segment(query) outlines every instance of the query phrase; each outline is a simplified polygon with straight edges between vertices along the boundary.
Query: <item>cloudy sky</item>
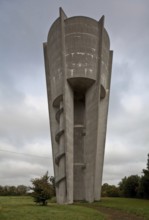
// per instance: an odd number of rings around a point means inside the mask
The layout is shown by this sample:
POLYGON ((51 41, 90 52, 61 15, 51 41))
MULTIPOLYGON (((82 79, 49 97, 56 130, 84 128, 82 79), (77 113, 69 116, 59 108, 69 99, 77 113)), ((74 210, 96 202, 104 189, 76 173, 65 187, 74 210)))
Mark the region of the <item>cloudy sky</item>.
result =
POLYGON ((110 36, 111 42, 111 48, 114 52, 110 102, 105 157, 103 181, 112 184, 116 184, 125 176, 133 174, 141 174, 142 169, 146 167, 147 155, 149 151, 149 60, 149 1, 145 0, 48 0, 0 0, 0 185, 20 185, 18 184, 30 185, 30 179, 41 176, 48 170, 50 175, 53 175, 48 113, 46 87, 42 43, 46 41, 48 31, 51 25, 59 15, 59 7, 63 8, 68 17, 79 15, 87 16, 99 20, 102 15, 105 15, 105 26, 110 36))

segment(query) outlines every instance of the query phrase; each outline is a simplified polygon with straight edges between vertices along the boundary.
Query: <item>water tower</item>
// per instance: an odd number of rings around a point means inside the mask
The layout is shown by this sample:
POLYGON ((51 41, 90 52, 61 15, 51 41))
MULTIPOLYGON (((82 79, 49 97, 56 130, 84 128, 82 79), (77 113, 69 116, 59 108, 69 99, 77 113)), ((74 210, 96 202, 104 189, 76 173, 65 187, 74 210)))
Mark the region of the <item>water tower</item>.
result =
POLYGON ((56 192, 57 202, 61 204, 68 203, 75 201, 85 200, 89 202, 100 200, 104 155, 108 110, 110 86, 112 59, 112 51, 110 51, 110 42, 108 34, 104 26, 104 16, 98 21, 88 17, 80 16, 68 18, 60 7, 60 17, 54 22, 49 31, 47 41, 44 45, 44 52, 46 75, 48 99, 50 121, 52 144, 54 170, 56 185, 56 192))

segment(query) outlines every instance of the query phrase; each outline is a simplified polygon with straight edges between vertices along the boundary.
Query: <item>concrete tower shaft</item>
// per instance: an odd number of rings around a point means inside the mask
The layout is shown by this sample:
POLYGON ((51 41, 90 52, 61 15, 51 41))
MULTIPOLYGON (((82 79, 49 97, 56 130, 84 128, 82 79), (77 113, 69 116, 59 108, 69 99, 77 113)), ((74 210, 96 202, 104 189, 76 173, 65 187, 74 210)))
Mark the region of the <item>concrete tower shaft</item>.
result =
POLYGON ((53 24, 48 35, 47 43, 44 43, 44 51, 46 75, 49 109, 52 144, 54 170, 56 181, 56 193, 58 203, 73 203, 74 200, 85 200, 91 202, 100 199, 100 190, 101 186, 105 143, 109 96, 112 61, 112 51, 109 50, 110 46, 109 37, 104 27, 104 16, 98 22, 91 18, 79 16, 68 18, 60 8, 60 16, 53 24))

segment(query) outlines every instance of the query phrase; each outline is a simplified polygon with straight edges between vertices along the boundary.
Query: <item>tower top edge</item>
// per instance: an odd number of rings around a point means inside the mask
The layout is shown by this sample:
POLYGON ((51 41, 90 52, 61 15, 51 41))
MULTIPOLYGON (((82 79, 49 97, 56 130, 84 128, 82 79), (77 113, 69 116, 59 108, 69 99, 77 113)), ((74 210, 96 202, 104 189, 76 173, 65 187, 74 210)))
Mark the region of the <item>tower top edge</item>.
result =
POLYGON ((91 20, 95 22, 99 22, 93 18, 87 16, 79 15, 77 16, 72 16, 67 18, 66 20, 75 19, 80 19, 91 20))
MULTIPOLYGON (((57 24, 61 19, 68 24, 69 22, 70 21, 75 20, 80 22, 80 21, 85 23, 85 22, 89 21, 95 23, 97 25, 99 23, 103 23, 104 26, 104 20, 105 16, 102 16, 100 20, 99 21, 87 16, 80 16, 82 15, 77 16, 67 17, 65 13, 62 11, 60 13, 60 15, 53 23, 50 28, 49 33, 50 31, 55 24, 57 24)), ((59 9, 61 10, 63 9, 59 9)))

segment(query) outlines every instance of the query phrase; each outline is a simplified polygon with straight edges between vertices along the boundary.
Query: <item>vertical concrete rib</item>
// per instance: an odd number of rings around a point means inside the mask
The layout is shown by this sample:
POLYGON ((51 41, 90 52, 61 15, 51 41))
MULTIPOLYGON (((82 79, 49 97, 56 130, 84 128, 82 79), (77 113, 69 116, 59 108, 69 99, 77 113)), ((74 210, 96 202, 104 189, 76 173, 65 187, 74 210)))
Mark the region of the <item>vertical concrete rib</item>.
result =
POLYGON ((63 90, 64 96, 64 117, 65 137, 65 153, 66 173, 66 195, 67 193, 66 203, 73 203, 73 92, 67 81, 67 77, 65 51, 65 25, 64 21, 67 17, 61 7, 60 9, 61 29, 62 49, 62 66, 63 74, 64 92, 63 90))
MULTIPOLYGON (((66 185, 67 187, 66 180, 66 169, 65 152, 65 125, 64 121, 65 121, 63 112, 60 116, 60 128, 61 130, 64 129, 64 133, 60 139, 59 146, 59 177, 61 181, 60 180, 59 187, 59 193, 58 195, 59 199, 58 203, 61 204, 63 204, 67 202, 67 194, 66 185)), ((61 59, 62 75, 64 76, 65 74, 65 58, 64 60, 65 55, 65 51, 64 36, 64 20, 66 17, 65 13, 63 11, 61 7, 60 10, 60 19, 61 37, 61 59)), ((64 104, 62 101, 60 104, 60 109, 62 109, 64 104)), ((63 84, 63 89, 64 87, 65 81, 64 83, 64 77, 62 82, 63 84)), ((64 94, 64 91, 63 92, 64 94)))
POLYGON ((74 103, 73 102, 73 92, 70 86, 66 80, 65 89, 64 97, 65 107, 64 115, 65 121, 65 144, 66 162, 66 175, 67 193, 67 203, 69 204, 73 203, 73 120, 73 111, 74 113, 73 107, 74 103))
MULTIPOLYGON (((55 111, 52 104, 51 87, 50 85, 51 77, 50 73, 49 62, 47 50, 47 43, 43 43, 44 56, 45 68, 46 77, 47 89, 48 104, 49 108, 49 119, 50 125, 51 137, 52 147, 53 163, 54 172, 54 176, 57 176, 58 174, 58 167, 55 163, 55 160, 56 154, 58 151, 58 145, 55 141, 56 124, 58 124, 55 121, 55 111)), ((58 189, 56 186, 56 193, 58 196, 58 189)))
POLYGON ((99 200, 100 198, 100 187, 101 189, 100 178, 101 178, 100 173, 102 168, 99 165, 100 162, 102 158, 101 159, 101 155, 100 150, 104 147, 101 145, 101 141, 99 135, 99 127, 103 126, 101 125, 103 124, 99 124, 100 118, 100 114, 99 114, 101 106, 100 94, 101 80, 101 72, 102 58, 103 44, 103 40, 104 24, 104 20, 105 20, 104 16, 102 16, 98 23, 98 26, 100 34, 99 40, 98 57, 98 67, 97 84, 97 94, 99 94, 98 99, 97 97, 98 102, 97 107, 97 126, 96 143, 95 160, 94 177, 94 200, 99 200))
POLYGON ((108 46, 105 42, 105 35, 104 37, 105 32, 104 25, 104 21, 99 20, 102 22, 102 30, 101 51, 100 58, 101 56, 100 65, 100 76, 102 77, 99 85, 102 85, 106 92, 104 97, 100 99, 100 102, 98 110, 98 120, 97 139, 97 147, 96 156, 95 175, 95 184, 94 191, 95 199, 96 201, 100 200, 101 192, 102 177, 103 169, 104 156, 105 146, 106 133, 107 125, 107 117, 108 113, 109 97, 110 86, 111 76, 111 70, 112 54, 113 53, 109 52, 105 54, 105 46, 108 52, 109 48, 109 44, 108 46), (107 71, 106 71, 104 66, 102 65, 107 65, 107 71), (107 62, 107 64, 105 64, 105 59, 107 62))
POLYGON ((97 103, 98 105, 97 98, 98 94, 96 84, 93 84, 91 88, 87 90, 85 98, 86 98, 86 109, 85 116, 86 122, 85 120, 86 133, 84 142, 85 142, 84 156, 85 160, 86 167, 85 172, 85 200, 89 202, 93 202, 94 200, 94 175, 95 159, 96 143, 97 123, 97 103))
MULTIPOLYGON (((65 144, 64 137, 64 132, 63 132, 61 136, 60 135, 59 144, 59 149, 57 157, 57 164, 59 167, 59 173, 58 177, 59 177, 58 181, 59 195, 59 201, 57 201, 61 204, 65 203, 66 201, 66 180, 65 163, 65 146, 64 148, 65 144)), ((59 125, 59 131, 64 131, 64 117, 63 114, 64 113, 60 114, 59 125)), ((63 101, 61 101, 60 104, 60 109, 64 108, 63 107, 63 101)))

